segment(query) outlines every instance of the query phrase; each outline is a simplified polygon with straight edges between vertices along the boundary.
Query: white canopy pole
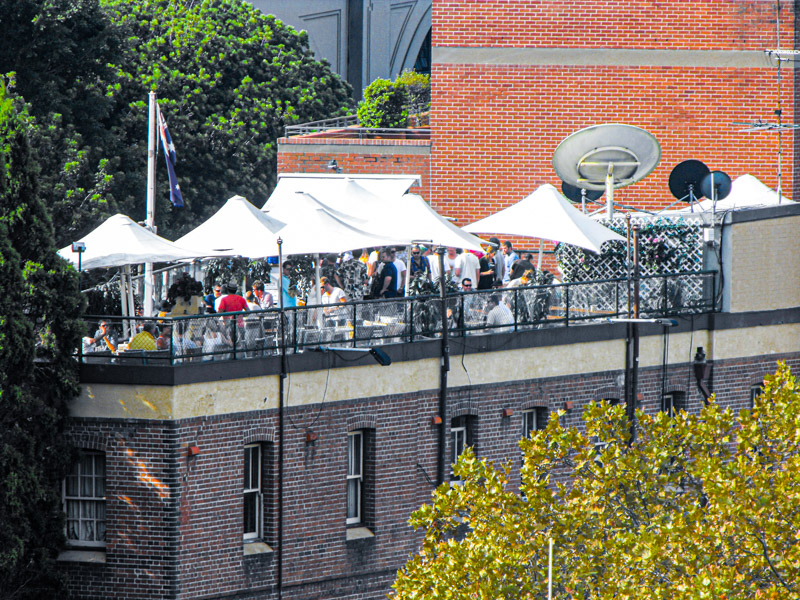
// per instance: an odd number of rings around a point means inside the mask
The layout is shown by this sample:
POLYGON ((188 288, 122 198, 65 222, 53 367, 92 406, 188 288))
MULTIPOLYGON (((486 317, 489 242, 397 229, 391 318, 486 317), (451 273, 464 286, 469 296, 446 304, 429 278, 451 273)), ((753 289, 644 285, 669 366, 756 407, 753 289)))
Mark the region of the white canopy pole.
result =
POLYGON ((123 318, 122 323, 123 329, 123 338, 128 340, 128 323, 124 317, 129 316, 128 301, 128 296, 126 287, 126 273, 128 268, 126 266, 120 273, 120 279, 119 286, 120 290, 121 308, 123 318))
POLYGON ((541 272, 542 268, 543 257, 544 241, 543 239, 540 239, 539 244, 538 258, 537 265, 537 271, 541 272))
MULTIPOLYGON (((149 92, 148 128, 148 149, 147 172, 146 217, 146 228, 155 233, 154 211, 156 171, 156 116, 157 104, 155 92, 149 92)), ((145 263, 145 272, 143 300, 144 315, 149 316, 153 315, 154 285, 153 263, 145 263)))
POLYGON ((319 253, 315 253, 315 285, 316 293, 315 291, 316 304, 321 304, 320 277, 321 279, 320 262, 320 257, 319 253))
POLYGON ((411 264, 411 244, 406 247, 406 274, 404 284, 404 296, 409 296, 409 290, 411 271, 410 272, 411 264))
MULTIPOLYGON (((133 282, 130 265, 126 265, 125 270, 127 277, 127 290, 128 310, 129 308, 128 316, 135 316, 135 305, 133 293, 133 282)), ((129 320, 128 327, 131 337, 135 332, 135 320, 129 320)))

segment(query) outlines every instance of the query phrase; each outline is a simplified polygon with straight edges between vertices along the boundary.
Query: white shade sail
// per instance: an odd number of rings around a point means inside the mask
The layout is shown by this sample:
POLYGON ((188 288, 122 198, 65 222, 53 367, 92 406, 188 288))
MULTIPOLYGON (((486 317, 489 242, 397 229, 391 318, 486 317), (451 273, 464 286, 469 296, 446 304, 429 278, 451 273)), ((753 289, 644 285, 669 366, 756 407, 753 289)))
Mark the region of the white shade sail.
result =
MULTIPOLYGON (((754 176, 749 174, 743 174, 732 182, 730 195, 716 202, 715 211, 732 210, 776 205, 780 204, 793 204, 794 202, 784 197, 779 198, 777 192, 769 187, 754 176)), ((713 203, 711 199, 704 199, 694 205, 694 212, 711 211, 713 203)), ((692 207, 687 205, 678 212, 692 212, 692 207)))
POLYGON ((272 196, 299 191, 303 191, 327 203, 327 198, 331 192, 337 193, 341 186, 349 182, 355 182, 365 190, 377 196, 390 198, 402 196, 416 183, 420 182, 420 177, 416 175, 347 174, 323 174, 290 173, 278 175, 278 182, 272 196))
POLYGON ((252 258, 260 258, 278 255, 277 235, 287 224, 260 211, 245 198, 237 195, 230 198, 213 216, 177 241, 182 246, 194 249, 200 256, 240 256, 252 258))
MULTIPOLYGON (((368 179, 363 179, 358 176, 322 180, 314 178, 304 179, 298 176, 281 181, 292 182, 281 189, 281 182, 262 210, 270 214, 283 215, 285 210, 289 210, 300 188, 315 189, 316 193, 308 192, 327 210, 341 220, 356 228, 376 234, 392 243, 406 245, 416 242, 467 249, 480 250, 483 240, 459 228, 436 212, 419 195, 403 193, 408 186, 409 178, 398 177, 400 183, 392 189, 387 184, 383 193, 375 193, 363 186, 368 179), (286 191, 294 188, 294 196, 286 191), (319 181, 326 181, 325 185, 319 185, 319 181)), ((388 177, 376 181, 392 182, 388 177)))
POLYGON ((279 232, 283 242, 282 248, 284 256, 300 254, 338 253, 359 248, 400 244, 404 241, 393 236, 370 232, 362 229, 349 222, 339 212, 333 212, 325 205, 309 194, 302 192, 294 192, 294 198, 289 199, 283 198, 271 205, 272 199, 263 207, 267 215, 287 223, 286 227, 279 232))
MULTIPOLYGON (((84 243, 86 248, 80 259, 81 269, 108 268, 142 263, 171 262, 198 256, 194 251, 169 241, 144 228, 125 215, 116 214, 78 241, 84 243)), ((72 245, 59 249, 58 254, 72 263, 77 267, 79 262, 78 253, 72 252, 72 245)))
POLYGON ((545 184, 519 202, 495 214, 466 226, 464 230, 471 232, 496 233, 529 237, 571 244, 599 253, 602 243, 609 241, 626 241, 623 237, 578 211, 553 185, 545 184))

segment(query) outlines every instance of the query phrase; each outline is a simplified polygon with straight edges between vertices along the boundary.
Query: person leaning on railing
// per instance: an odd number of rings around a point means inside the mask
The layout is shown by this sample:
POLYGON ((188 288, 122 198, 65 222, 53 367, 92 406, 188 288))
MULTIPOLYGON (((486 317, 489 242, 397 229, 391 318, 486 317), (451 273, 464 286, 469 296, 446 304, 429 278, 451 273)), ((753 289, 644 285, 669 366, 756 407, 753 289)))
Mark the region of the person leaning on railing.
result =
POLYGON ((116 334, 105 320, 99 322, 99 327, 92 338, 87 337, 83 339, 83 349, 84 353, 91 352, 103 351, 107 350, 113 353, 117 353, 118 343, 116 334))

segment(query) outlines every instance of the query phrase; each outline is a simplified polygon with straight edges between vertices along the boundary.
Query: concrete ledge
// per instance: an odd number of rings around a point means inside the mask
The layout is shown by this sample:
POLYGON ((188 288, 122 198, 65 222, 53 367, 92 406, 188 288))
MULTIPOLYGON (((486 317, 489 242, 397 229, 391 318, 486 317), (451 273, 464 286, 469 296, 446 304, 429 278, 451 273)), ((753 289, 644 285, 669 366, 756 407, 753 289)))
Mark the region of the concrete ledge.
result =
POLYGON ((369 528, 365 527, 355 527, 347 529, 346 538, 347 542, 352 541, 363 540, 367 539, 374 538, 374 534, 369 528))
POLYGON ((67 550, 60 553, 57 558, 57 562, 73 562, 97 564, 106 564, 106 552, 103 550, 67 550))
POLYGON ((247 542, 243 544, 243 552, 244 556, 258 555, 259 554, 273 553, 273 549, 267 544, 263 542, 255 541, 253 542, 247 542))

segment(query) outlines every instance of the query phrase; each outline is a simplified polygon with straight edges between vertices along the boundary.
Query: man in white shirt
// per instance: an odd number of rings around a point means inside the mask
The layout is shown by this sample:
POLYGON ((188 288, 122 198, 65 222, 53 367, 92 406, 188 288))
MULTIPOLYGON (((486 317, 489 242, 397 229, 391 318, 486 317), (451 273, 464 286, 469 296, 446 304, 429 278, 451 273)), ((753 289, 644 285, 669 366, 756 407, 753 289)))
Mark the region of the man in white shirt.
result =
POLYGON ((486 308, 488 311, 486 322, 487 327, 490 332, 501 332, 513 330, 513 324, 514 320, 512 312, 504 302, 500 294, 492 294, 489 299, 486 308))
POLYGON ((404 290, 406 274, 407 269, 404 261, 397 257, 396 250, 393 250, 392 256, 394 264, 397 270, 397 285, 396 290, 400 296, 404 290))
POLYGON ((505 284, 509 283, 512 267, 515 261, 518 260, 518 255, 514 252, 511 241, 504 241, 502 247, 503 247, 504 261, 504 268, 503 283, 505 284))
POLYGON ((321 290, 321 303, 325 305, 342 303, 347 301, 343 290, 341 288, 333 286, 327 277, 320 278, 321 290))
POLYGON ((455 273, 454 280, 457 280, 459 284, 466 278, 470 279, 473 283, 479 281, 480 277, 480 263, 478 258, 470 251, 465 251, 458 255, 455 264, 455 273))

